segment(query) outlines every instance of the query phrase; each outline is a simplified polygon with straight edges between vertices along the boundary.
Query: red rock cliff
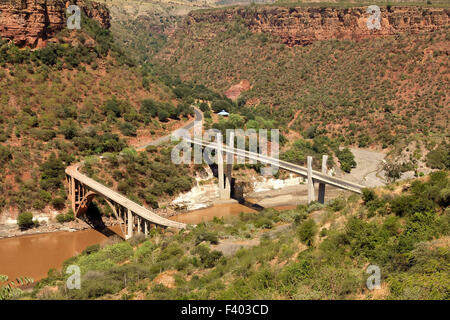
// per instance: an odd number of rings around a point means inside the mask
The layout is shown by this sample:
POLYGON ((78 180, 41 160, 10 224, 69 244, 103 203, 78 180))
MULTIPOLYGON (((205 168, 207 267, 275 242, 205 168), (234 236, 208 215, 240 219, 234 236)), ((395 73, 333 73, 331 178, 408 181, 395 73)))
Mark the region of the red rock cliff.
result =
POLYGON ((415 32, 432 30, 449 26, 450 9, 437 8, 401 7, 381 8, 381 30, 368 30, 366 23, 369 16, 366 7, 354 8, 321 8, 317 7, 311 8, 297 7, 293 8, 268 6, 254 8, 240 7, 218 10, 190 12, 186 20, 186 25, 205 22, 211 23, 232 21, 238 18, 253 32, 266 32, 279 36, 283 42, 289 45, 305 45, 317 40, 338 39, 352 39, 356 40, 376 36, 390 35, 403 32, 415 32))
POLYGON ((87 16, 96 20, 105 28, 110 28, 110 17, 109 12, 106 6, 98 3, 82 0, 62 1, 64 0, 0 0, 0 37, 9 39, 13 41, 19 46, 24 46, 37 47, 42 45, 44 41, 52 37, 56 32, 61 30, 66 27, 66 7, 70 4, 77 4, 87 16))

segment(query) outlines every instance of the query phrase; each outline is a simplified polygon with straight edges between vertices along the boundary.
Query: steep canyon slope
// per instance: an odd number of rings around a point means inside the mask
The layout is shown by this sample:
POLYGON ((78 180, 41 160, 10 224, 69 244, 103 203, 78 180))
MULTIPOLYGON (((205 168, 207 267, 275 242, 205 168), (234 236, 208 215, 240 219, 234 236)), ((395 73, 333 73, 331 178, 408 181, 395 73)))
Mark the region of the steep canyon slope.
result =
POLYGON ((238 103, 254 114, 278 120, 286 125, 291 121, 291 129, 304 133, 310 128, 314 132, 328 135, 362 147, 372 145, 391 146, 398 142, 408 143, 405 138, 444 136, 448 133, 449 105, 449 19, 449 8, 405 7, 390 6, 381 8, 381 30, 368 30, 366 8, 340 8, 265 6, 250 6, 192 12, 169 40, 167 46, 157 55, 157 61, 185 79, 210 86, 222 92, 244 80, 248 80, 251 89, 239 95, 238 103))

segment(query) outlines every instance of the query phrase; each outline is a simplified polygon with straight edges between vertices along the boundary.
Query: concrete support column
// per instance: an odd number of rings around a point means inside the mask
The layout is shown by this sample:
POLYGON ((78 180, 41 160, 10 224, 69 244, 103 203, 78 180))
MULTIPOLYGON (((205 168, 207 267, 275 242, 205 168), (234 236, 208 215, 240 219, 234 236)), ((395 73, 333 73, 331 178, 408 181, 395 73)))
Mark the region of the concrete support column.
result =
POLYGON ((139 217, 137 217, 137 224, 138 228, 137 230, 138 234, 141 233, 141 218, 139 217))
POLYGON ((75 191, 76 193, 75 186, 75 179, 72 177, 70 177, 71 191, 71 195, 70 193, 71 198, 72 208, 73 211, 75 216, 77 215, 76 209, 75 198, 75 191))
POLYGON ((144 221, 144 234, 146 238, 148 235, 148 222, 146 221, 144 221))
POLYGON ((222 141, 222 137, 221 133, 218 133, 217 136, 216 140, 217 144, 217 152, 216 157, 217 155, 218 174, 219 194, 219 198, 222 199, 226 199, 225 187, 224 182, 224 165, 223 154, 222 141))
POLYGON ((128 209, 127 226, 127 232, 126 239, 128 239, 132 237, 133 235, 133 218, 132 213, 130 209, 128 209))
POLYGON ((314 190, 314 182, 312 176, 312 158, 311 156, 307 156, 307 178, 308 200, 308 204, 315 200, 314 190))
MULTIPOLYGON (((325 183, 321 183, 323 182, 319 183, 318 198, 319 203, 320 203, 324 204, 325 200, 325 183)), ((322 158, 322 166, 321 170, 323 174, 327 174, 327 165, 328 155, 323 155, 322 158)))
MULTIPOLYGON (((227 154, 226 165, 226 169, 225 174, 226 178, 225 183, 225 195, 226 199, 230 199, 231 195, 232 172, 233 160, 234 158, 233 153, 229 152, 227 154)), ((229 140, 227 145, 229 149, 234 150, 234 132, 231 131, 229 136, 229 140)))

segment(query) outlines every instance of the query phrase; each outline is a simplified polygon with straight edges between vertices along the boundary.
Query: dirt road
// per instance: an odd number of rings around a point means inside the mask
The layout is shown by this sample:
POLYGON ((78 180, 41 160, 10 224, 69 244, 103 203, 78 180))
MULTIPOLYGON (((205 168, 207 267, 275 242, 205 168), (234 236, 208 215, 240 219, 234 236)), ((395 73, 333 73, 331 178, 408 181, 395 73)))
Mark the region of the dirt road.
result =
POLYGON ((356 168, 352 169, 350 173, 343 173, 337 176, 341 177, 344 179, 355 182, 368 187, 375 187, 385 185, 382 173, 380 176, 382 160, 385 158, 385 154, 381 152, 371 150, 354 148, 350 148, 351 152, 354 154, 357 165, 356 168))

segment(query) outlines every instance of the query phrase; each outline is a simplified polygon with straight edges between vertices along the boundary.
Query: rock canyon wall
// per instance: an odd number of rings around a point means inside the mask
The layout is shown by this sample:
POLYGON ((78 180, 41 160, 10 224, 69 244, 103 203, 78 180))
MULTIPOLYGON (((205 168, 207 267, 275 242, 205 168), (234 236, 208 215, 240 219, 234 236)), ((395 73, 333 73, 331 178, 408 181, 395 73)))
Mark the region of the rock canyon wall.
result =
POLYGON ((253 32, 266 32, 280 37, 281 41, 289 46, 300 45, 306 45, 318 40, 338 39, 357 40, 375 36, 382 36, 405 32, 412 32, 429 31, 449 26, 450 9, 441 8, 397 7, 381 8, 381 30, 374 29, 370 30, 367 26, 367 21, 370 16, 366 7, 350 8, 290 7, 263 6, 265 7, 239 7, 217 10, 191 12, 186 19, 186 24, 228 22, 239 19, 253 32))
POLYGON ((93 2, 82 0, 73 0, 69 2, 61 0, 0 0, 0 38, 5 38, 14 41, 15 44, 21 47, 28 46, 33 47, 39 47, 43 45, 47 39, 51 38, 57 32, 66 27, 66 8, 71 4, 77 4, 86 16, 99 22, 105 28, 110 28, 110 17, 108 9, 105 5, 93 2))

